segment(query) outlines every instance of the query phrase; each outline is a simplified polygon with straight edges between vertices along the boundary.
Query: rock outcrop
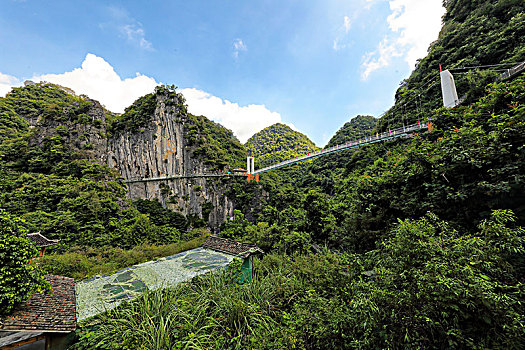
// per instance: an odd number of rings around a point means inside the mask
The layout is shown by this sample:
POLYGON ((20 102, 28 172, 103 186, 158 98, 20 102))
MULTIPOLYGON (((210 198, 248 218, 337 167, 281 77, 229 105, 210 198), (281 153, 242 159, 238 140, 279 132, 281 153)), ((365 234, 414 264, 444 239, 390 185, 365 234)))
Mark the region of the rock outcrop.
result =
MULTIPOLYGON (((203 117, 187 114, 184 97, 168 87, 158 87, 155 92, 140 98, 121 115, 116 115, 106 111, 100 103, 85 96, 77 96, 70 90, 48 83, 28 83, 26 88, 45 89, 48 95, 56 98, 25 114, 19 112, 33 131, 27 142, 40 148, 59 146, 63 157, 74 159, 85 159, 117 170, 125 180, 167 176, 217 173, 242 164, 245 150, 229 130, 203 117)), ((234 214, 235 202, 226 195, 232 182, 242 180, 229 178, 188 178, 165 181, 128 183, 129 198, 157 200, 165 207, 181 213, 193 220, 202 219, 214 230, 234 214)))
MULTIPOLYGON (((192 123, 189 119, 185 109, 183 96, 176 94, 156 92, 156 106, 150 122, 145 125, 135 132, 126 131, 117 133, 108 140, 107 164, 121 173, 124 179, 137 179, 177 175, 188 175, 208 173, 215 171, 211 165, 195 156, 195 152, 198 145, 188 139, 188 124, 192 123)), ((138 182, 128 184, 130 199, 157 199, 166 207, 179 212, 187 216, 192 216, 207 220, 210 227, 217 228, 227 219, 233 215, 234 203, 226 194, 228 180, 199 178, 149 182, 138 182)))
POLYGON ((102 165, 107 163, 107 148, 108 144, 106 134, 105 112, 103 107, 98 101, 90 99, 84 99, 82 107, 78 101, 64 108, 60 114, 66 116, 73 113, 72 110, 83 109, 79 117, 87 120, 65 120, 58 118, 41 117, 35 118, 25 118, 29 123, 30 128, 37 128, 34 133, 30 141, 40 146, 47 140, 55 136, 59 136, 63 138, 63 142, 68 145, 68 150, 73 153, 76 153, 80 158, 84 158, 102 165))

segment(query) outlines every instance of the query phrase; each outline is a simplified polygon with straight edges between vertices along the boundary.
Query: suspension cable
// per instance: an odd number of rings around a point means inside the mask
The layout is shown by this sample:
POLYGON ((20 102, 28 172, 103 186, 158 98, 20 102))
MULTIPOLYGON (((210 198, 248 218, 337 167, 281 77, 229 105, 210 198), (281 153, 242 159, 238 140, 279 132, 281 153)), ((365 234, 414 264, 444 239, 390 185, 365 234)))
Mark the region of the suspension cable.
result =
POLYGON ((516 65, 522 62, 517 62, 513 63, 506 63, 487 65, 470 66, 454 68, 449 69, 449 71, 458 70, 469 69, 482 68, 486 68, 502 66, 511 65, 516 65))

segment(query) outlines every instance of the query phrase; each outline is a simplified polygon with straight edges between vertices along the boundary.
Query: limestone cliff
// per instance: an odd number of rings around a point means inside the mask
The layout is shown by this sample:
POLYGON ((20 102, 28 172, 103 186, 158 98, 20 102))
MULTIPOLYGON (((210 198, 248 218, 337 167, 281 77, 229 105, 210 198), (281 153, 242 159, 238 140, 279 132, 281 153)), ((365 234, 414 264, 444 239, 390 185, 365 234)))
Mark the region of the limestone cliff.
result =
MULTIPOLYGON (((54 167, 58 158, 63 164, 81 159, 108 166, 118 171, 125 180, 173 175, 187 175, 207 173, 218 173, 243 164, 246 151, 231 131, 201 116, 194 116, 186 112, 184 97, 168 86, 158 87, 154 93, 141 97, 121 115, 114 114, 104 109, 100 103, 85 96, 77 96, 70 90, 53 84, 28 82, 24 88, 18 89, 12 93, 12 115, 21 117, 20 128, 30 130, 27 143, 36 150, 28 156, 28 163, 32 171, 51 173, 58 171, 54 167)), ((203 219, 211 228, 217 228, 228 218, 232 216, 234 207, 233 194, 227 195, 232 183, 244 180, 227 178, 196 178, 128 184, 129 199, 157 199, 164 206, 194 219, 203 219)))
MULTIPOLYGON (((188 175, 224 171, 242 161, 243 148, 230 131, 202 117, 197 117, 187 114, 183 96, 165 88, 158 88, 152 97, 150 109, 141 111, 143 124, 134 130, 126 127, 121 130, 115 130, 113 135, 108 141, 107 161, 109 166, 119 171, 126 180, 173 175, 188 175), (213 152, 214 141, 222 141, 220 152, 213 152), (233 148, 233 154, 225 154, 224 148, 228 148, 223 142, 230 143, 229 147, 233 148), (226 135, 226 140, 216 140, 221 134, 226 135)), ((128 185, 130 198, 157 199, 165 206, 186 215, 206 219, 211 227, 217 227, 233 214, 234 202, 225 195, 230 180, 219 180, 200 178, 151 182, 133 183, 128 185)))

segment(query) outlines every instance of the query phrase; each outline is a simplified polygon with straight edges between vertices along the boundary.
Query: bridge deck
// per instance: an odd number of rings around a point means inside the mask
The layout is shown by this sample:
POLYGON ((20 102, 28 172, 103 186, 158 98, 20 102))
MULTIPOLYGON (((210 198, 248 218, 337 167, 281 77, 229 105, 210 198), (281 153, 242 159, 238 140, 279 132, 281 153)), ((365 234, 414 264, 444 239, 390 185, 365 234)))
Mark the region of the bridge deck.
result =
POLYGON ((313 153, 268 166, 254 171, 254 174, 259 174, 304 161, 312 159, 329 154, 359 147, 375 143, 406 136, 416 131, 428 128, 428 124, 424 123, 418 123, 391 130, 368 137, 363 138, 353 142, 349 142, 332 147, 313 153))
POLYGON ((210 173, 208 174, 204 174, 182 175, 173 175, 157 177, 146 178, 142 178, 128 179, 124 180, 124 183, 131 183, 150 182, 166 180, 188 179, 193 178, 202 178, 225 177, 247 177, 243 174, 222 174, 210 173))
MULTIPOLYGON (((428 128, 428 123, 418 123, 391 130, 368 137, 363 138, 353 142, 349 142, 325 149, 320 151, 265 167, 254 171, 253 175, 259 174, 304 161, 327 155, 333 153, 355 148, 400 137, 405 137, 416 131, 428 128)), ((207 174, 179 175, 173 175, 145 178, 126 179, 123 183, 139 183, 172 180, 196 178, 230 177, 245 177, 247 174, 225 174, 209 173, 207 174)))

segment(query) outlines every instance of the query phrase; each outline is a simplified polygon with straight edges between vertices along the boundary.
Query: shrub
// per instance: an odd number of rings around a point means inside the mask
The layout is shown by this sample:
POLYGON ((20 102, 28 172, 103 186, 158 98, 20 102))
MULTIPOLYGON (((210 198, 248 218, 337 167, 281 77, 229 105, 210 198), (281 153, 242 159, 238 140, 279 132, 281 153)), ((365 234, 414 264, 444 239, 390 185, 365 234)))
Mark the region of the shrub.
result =
POLYGON ((50 287, 43 277, 41 270, 37 268, 34 264, 30 264, 30 260, 36 256, 37 252, 32 243, 23 237, 27 233, 22 220, 9 214, 0 208, 0 314, 8 314, 16 304, 24 301, 33 293, 37 291, 42 292, 50 287))

